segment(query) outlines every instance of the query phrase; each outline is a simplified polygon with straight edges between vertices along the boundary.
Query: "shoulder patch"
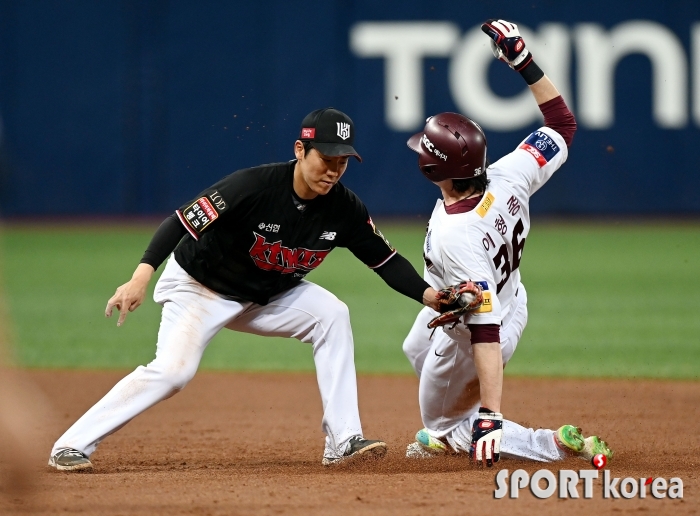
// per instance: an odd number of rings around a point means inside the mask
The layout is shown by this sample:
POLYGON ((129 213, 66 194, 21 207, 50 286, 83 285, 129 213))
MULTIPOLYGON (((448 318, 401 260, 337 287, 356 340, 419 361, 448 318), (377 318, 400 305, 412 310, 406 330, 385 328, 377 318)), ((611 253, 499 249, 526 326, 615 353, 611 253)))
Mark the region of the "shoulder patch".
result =
POLYGON ((521 144, 519 148, 524 150, 531 154, 535 159, 537 161, 540 168, 548 163, 554 156, 560 152, 560 148, 549 135, 542 131, 535 131, 521 144))
POLYGON ((217 190, 196 200, 191 204, 178 212, 179 217, 191 234, 193 229, 195 233, 199 234, 222 214, 228 207, 222 196, 217 190))
POLYGON ((495 197, 491 192, 487 192, 481 202, 476 209, 477 214, 482 218, 486 215, 490 208, 493 204, 495 197))

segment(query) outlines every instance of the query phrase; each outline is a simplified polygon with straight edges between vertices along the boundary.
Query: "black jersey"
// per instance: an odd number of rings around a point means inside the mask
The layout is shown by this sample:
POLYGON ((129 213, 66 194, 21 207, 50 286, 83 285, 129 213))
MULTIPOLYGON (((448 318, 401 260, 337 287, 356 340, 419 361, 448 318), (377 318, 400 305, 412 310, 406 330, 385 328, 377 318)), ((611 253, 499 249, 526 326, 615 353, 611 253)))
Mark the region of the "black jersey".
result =
POLYGON ((346 247, 359 259, 371 268, 378 268, 397 253, 373 224, 364 203, 351 191, 338 182, 327 195, 321 195, 310 201, 302 201, 295 197, 293 190, 293 173, 296 160, 239 170, 224 178, 176 211, 177 215, 192 237, 184 237, 173 253, 175 258, 185 271, 203 285, 224 296, 239 300, 251 301, 263 305, 273 296, 296 285, 311 271, 318 267, 335 247, 346 247))

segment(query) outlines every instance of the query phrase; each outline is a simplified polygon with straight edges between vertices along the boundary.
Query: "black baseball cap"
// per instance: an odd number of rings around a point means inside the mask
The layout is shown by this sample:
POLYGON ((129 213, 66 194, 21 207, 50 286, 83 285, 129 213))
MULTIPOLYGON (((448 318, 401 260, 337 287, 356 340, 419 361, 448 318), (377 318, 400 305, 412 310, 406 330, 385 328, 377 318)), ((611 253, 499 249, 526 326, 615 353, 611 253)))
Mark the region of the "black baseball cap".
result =
POLYGON ((327 156, 337 156, 352 155, 361 162, 361 158, 353 147, 355 131, 353 122, 346 114, 330 107, 311 112, 302 121, 299 140, 306 142, 312 142, 314 147, 321 153, 327 156))

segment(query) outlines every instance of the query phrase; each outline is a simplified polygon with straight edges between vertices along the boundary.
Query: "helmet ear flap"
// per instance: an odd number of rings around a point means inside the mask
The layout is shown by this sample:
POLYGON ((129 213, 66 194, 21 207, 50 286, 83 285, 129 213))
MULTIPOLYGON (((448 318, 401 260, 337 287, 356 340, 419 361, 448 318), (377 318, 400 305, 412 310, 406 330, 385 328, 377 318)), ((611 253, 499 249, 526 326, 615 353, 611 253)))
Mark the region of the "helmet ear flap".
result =
POLYGON ((436 165, 433 165, 429 164, 427 165, 423 165, 419 167, 421 171, 424 175, 429 178, 433 175, 436 170, 436 165))
POLYGON ((436 164, 430 162, 423 153, 419 153, 418 160, 418 166, 421 171, 426 177, 430 179, 434 175, 438 168, 436 164))

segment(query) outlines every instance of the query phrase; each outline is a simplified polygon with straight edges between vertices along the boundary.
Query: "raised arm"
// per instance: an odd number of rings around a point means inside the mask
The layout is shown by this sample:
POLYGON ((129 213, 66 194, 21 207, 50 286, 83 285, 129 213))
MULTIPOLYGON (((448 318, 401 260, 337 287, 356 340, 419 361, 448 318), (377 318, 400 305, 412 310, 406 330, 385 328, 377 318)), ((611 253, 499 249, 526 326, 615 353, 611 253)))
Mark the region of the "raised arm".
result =
POLYGON ((535 62, 532 55, 526 47, 525 43, 520 34, 516 24, 503 20, 495 20, 491 19, 482 24, 482 31, 491 38, 492 51, 497 58, 505 62, 522 76, 528 85, 533 96, 544 116, 546 126, 550 127, 560 133, 569 147, 571 145, 577 126, 574 116, 568 108, 558 89, 539 67, 535 62))
POLYGON ((529 87, 538 105, 541 105, 556 98, 561 96, 555 85, 552 82, 547 75, 543 75, 538 81, 533 84, 530 84, 529 87))

